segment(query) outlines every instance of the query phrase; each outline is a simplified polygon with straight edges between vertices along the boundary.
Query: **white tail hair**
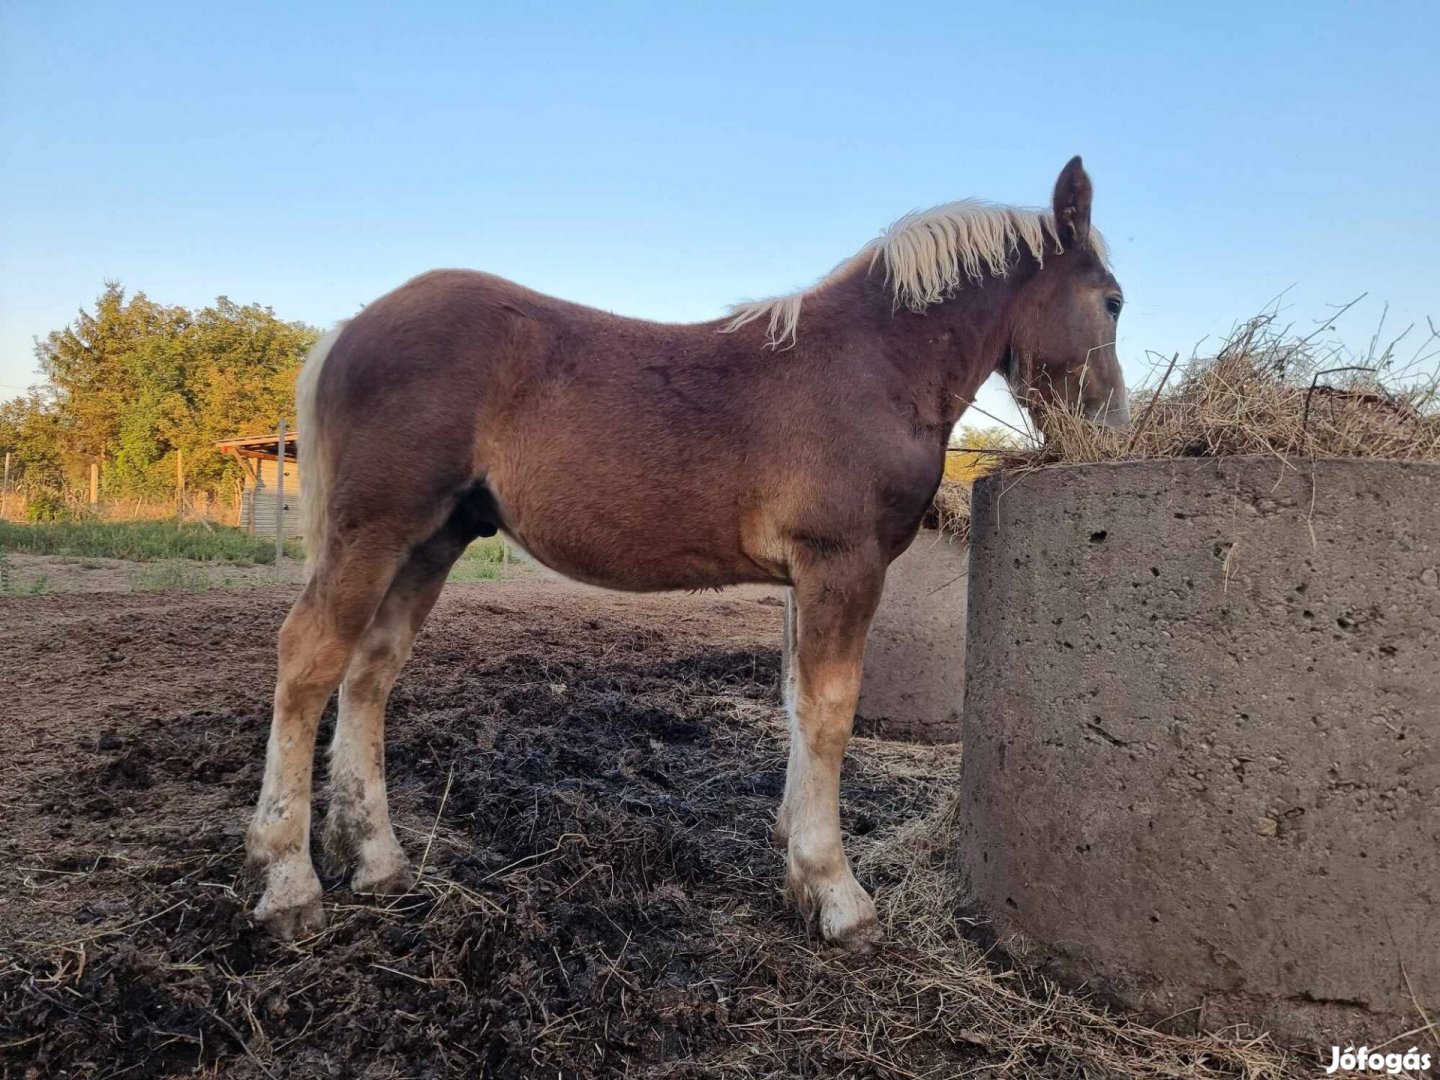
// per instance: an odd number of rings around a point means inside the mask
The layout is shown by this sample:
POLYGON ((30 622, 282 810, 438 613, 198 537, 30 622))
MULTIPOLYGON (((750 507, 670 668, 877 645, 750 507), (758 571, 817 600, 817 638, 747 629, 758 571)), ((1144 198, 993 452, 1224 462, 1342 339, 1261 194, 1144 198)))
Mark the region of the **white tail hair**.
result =
POLYGON ((318 340, 308 353, 296 383, 297 441, 302 497, 302 523, 305 554, 305 575, 308 580, 324 547, 328 522, 323 446, 316 408, 316 393, 321 371, 332 346, 343 328, 342 324, 318 340))

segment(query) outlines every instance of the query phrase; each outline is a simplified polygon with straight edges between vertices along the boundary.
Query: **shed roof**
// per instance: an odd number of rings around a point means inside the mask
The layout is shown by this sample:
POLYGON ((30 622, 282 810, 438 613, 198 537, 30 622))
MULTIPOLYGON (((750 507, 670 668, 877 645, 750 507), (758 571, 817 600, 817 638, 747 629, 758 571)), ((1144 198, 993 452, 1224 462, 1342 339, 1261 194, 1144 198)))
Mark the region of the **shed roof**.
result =
MULTIPOLYGON (((275 461, 279 459, 278 442, 278 431, 264 435, 250 436, 218 441, 214 445, 221 453, 231 453, 238 457, 275 461)), ((297 461, 298 435, 297 431, 286 431, 284 439, 285 457, 287 461, 297 461)))

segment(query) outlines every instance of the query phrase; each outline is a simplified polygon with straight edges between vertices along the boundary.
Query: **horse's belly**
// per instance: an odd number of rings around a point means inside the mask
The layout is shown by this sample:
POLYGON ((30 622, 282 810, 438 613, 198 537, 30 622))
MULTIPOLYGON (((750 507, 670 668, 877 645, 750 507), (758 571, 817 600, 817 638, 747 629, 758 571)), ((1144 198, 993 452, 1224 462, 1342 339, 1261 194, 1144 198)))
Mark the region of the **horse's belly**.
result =
POLYGON ((491 460, 486 483, 497 499, 504 528, 537 561, 570 578, 603 587, 631 591, 710 588, 733 584, 783 580, 765 559, 755 559, 743 506, 751 503, 733 463, 702 469, 678 460, 675 455, 630 453, 624 444, 579 443, 563 435, 548 444, 521 443, 522 453, 503 443, 491 460))
POLYGON ((575 580, 601 587, 626 591, 654 591, 714 588, 747 582, 765 582, 779 579, 743 556, 699 548, 674 548, 647 536, 593 535, 559 537, 547 532, 538 534, 531 530, 507 530, 526 552, 548 568, 575 580))

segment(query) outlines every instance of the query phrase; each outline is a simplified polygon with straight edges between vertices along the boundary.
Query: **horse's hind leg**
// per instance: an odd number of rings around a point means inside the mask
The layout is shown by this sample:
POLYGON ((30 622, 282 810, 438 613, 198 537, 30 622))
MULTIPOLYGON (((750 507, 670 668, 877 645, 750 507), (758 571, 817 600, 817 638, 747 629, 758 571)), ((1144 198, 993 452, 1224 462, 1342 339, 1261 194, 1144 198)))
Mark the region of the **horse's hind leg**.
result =
POLYGON ((324 836, 326 859, 338 869, 354 859, 355 871, 350 884, 356 893, 402 892, 411 882, 409 863, 393 831, 386 796, 384 760, 384 713, 393 684, 409 657, 413 643, 439 595, 450 570, 472 535, 451 525, 414 551, 393 581, 375 617, 354 651, 341 687, 338 718, 330 754, 330 799, 324 836))
POLYGON ((806 917, 816 917, 824 939, 862 950, 871 949, 880 937, 873 901, 854 878, 843 849, 839 818, 841 765, 851 734, 859 691, 865 638, 883 586, 884 564, 853 556, 815 561, 794 571, 798 622, 793 661, 795 669, 791 712, 791 747, 785 792, 775 831, 777 841, 787 845, 787 887, 806 917))
POLYGON ((321 888, 310 857, 311 782, 316 731, 324 706, 344 674, 355 646, 370 623, 403 555, 403 547, 380 537, 367 537, 345 545, 337 554, 322 561, 284 623, 279 638, 279 666, 264 782, 247 840, 248 862, 265 873, 265 890, 253 916, 277 935, 288 938, 322 926, 321 888))

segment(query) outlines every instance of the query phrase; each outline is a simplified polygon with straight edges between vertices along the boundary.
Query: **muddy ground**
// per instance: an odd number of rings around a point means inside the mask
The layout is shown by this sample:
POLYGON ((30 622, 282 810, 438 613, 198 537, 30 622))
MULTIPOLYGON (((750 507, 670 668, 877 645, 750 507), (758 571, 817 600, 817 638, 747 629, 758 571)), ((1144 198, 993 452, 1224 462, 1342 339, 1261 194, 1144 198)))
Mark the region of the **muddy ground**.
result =
MULTIPOLYGON (((484 584, 450 589, 395 694, 389 749, 389 779, 402 837, 417 858, 429 846, 424 888, 395 904, 360 904, 332 880, 330 929, 301 947, 273 944, 248 924, 249 883, 240 883, 242 829, 260 779, 274 636, 291 591, 4 599, 0 652, 5 750, 0 772, 0 856, 11 870, 0 890, 0 1037, 9 1074, 148 1076, 219 1064, 224 1075, 600 1075, 649 1062, 702 1057, 745 1012, 725 978, 706 971, 714 921, 793 920, 778 896, 779 862, 764 841, 783 778, 783 753, 772 732, 780 609, 770 596, 621 598, 545 584, 484 584)), ((851 827, 868 828, 898 800, 860 786, 849 801, 851 827)))
MULTIPOLYGON (((533 579, 450 586, 395 692, 387 745, 391 797, 402 842, 425 869, 415 891, 392 902, 360 901, 327 875, 328 929, 298 945, 272 942, 249 923, 254 887, 241 877, 243 830, 261 778, 276 629, 294 593, 290 586, 230 592, 0 597, 0 1075, 7 1077, 285 1077, 944 1076, 1281 1075, 1242 1051, 1148 1038, 1040 985, 994 973, 959 936, 898 927, 881 957, 862 961, 822 949, 781 897, 781 859, 767 841, 786 760, 777 691, 781 610, 776 596, 756 590, 697 596, 623 597, 533 579)), ((889 747, 862 739, 848 764, 843 819, 851 849, 863 852, 925 815, 954 776, 954 750, 889 747)), ((861 879, 885 896, 917 860, 906 856, 862 863, 861 879)))

